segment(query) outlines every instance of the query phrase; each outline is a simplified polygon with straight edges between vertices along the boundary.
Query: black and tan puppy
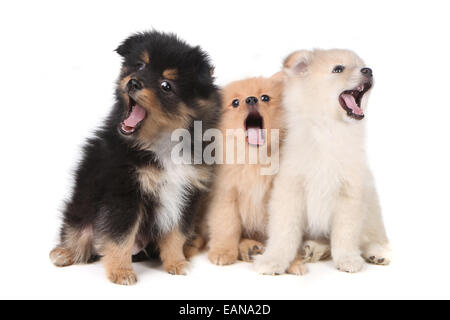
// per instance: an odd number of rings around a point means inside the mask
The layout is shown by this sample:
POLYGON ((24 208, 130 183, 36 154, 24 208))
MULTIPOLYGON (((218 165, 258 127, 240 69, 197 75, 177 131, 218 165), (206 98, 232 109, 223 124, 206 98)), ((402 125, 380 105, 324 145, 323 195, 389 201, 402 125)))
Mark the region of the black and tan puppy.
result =
POLYGON ((173 35, 154 31, 137 34, 129 38, 115 50, 124 58, 116 93, 116 102, 104 125, 84 147, 84 156, 76 172, 74 192, 65 209, 59 245, 50 253, 51 260, 57 266, 86 263, 97 257, 101 257, 109 279, 115 283, 125 285, 134 284, 137 279, 132 267, 132 256, 146 252, 159 252, 165 270, 173 274, 184 274, 187 262, 182 249, 191 234, 193 221, 202 199, 209 186, 212 173, 210 167, 200 164, 175 164, 171 157, 172 145, 171 133, 176 129, 183 128, 190 132, 192 139, 188 147, 193 149, 197 142, 202 147, 201 135, 193 135, 194 121, 202 121, 202 130, 214 127, 218 118, 220 109, 220 97, 211 74, 212 67, 205 52, 198 47, 191 47, 173 35))

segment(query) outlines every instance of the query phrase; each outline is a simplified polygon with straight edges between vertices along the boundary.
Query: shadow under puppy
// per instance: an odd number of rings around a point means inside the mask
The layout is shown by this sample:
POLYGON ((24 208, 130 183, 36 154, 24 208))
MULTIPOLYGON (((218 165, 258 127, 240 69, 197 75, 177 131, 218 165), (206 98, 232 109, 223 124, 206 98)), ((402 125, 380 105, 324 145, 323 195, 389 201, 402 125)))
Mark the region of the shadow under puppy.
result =
POLYGON ((367 162, 365 147, 365 118, 369 94, 373 84, 373 73, 355 53, 345 50, 316 50, 312 51, 299 51, 292 54, 285 61, 286 82, 283 103, 286 113, 287 132, 279 173, 274 182, 274 188, 269 204, 269 238, 265 254, 256 260, 256 268, 260 273, 269 274, 281 273, 295 258, 303 238, 326 239, 331 242, 331 254, 337 269, 347 272, 359 272, 363 267, 364 259, 371 263, 384 265, 390 263, 391 254, 381 215, 381 211, 373 178, 367 162))
POLYGON ((216 126, 220 111, 220 95, 211 75, 212 68, 206 53, 199 48, 190 46, 173 35, 153 31, 134 35, 123 42, 116 50, 124 59, 116 92, 116 102, 105 123, 85 145, 83 158, 76 172, 73 194, 65 209, 59 244, 50 254, 52 262, 57 266, 86 263, 98 256, 102 257, 108 278, 115 283, 125 285, 135 284, 137 279, 132 267, 132 256, 146 252, 159 252, 165 271, 174 274, 184 274, 187 262, 182 248, 191 235, 195 216, 211 181, 212 174, 210 165, 176 164, 171 159, 172 146, 171 135, 175 129, 183 128, 189 131, 193 138, 187 147, 193 149, 194 143, 203 143, 196 140, 193 130, 193 121, 202 121, 203 130, 216 126))
MULTIPOLYGON (((248 262, 252 261, 254 255, 263 253, 266 236, 267 215, 266 208, 272 186, 272 182, 277 170, 264 172, 275 161, 278 166, 279 144, 283 129, 281 104, 282 80, 278 75, 271 78, 251 78, 231 83, 223 89, 223 112, 219 127, 224 138, 222 147, 224 163, 216 167, 217 173, 213 188, 211 201, 206 219, 209 242, 209 258, 212 263, 219 265, 226 265, 234 263, 239 259, 248 262), (259 158, 252 162, 250 154, 255 151, 259 158)), ((305 269, 299 258, 290 268, 290 273, 303 274, 305 269)))

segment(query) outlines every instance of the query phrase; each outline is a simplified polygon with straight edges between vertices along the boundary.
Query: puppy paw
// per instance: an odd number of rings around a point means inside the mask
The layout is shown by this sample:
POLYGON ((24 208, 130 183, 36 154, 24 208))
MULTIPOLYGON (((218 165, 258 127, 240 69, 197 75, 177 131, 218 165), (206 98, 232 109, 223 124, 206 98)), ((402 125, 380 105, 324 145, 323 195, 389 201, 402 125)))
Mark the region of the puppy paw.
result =
POLYGON ((361 256, 357 255, 353 255, 349 256, 344 256, 335 258, 334 261, 337 269, 343 272, 352 273, 356 273, 362 270, 362 269, 364 265, 364 260, 361 256))
POLYGON ((187 270, 189 266, 189 262, 186 260, 182 260, 184 261, 181 261, 164 265, 164 269, 170 274, 175 275, 187 275, 187 270))
POLYGON ((210 249, 208 256, 209 260, 214 264, 223 266, 232 264, 236 262, 238 257, 238 250, 228 249, 210 249))
POLYGON ((286 264, 280 263, 276 259, 263 255, 262 256, 256 257, 255 260, 254 265, 257 272, 264 275, 280 275, 285 273, 287 268, 286 264))
POLYGON ((244 239, 240 242, 239 247, 239 259, 246 262, 252 262, 254 258, 255 255, 263 254, 264 252, 264 245, 260 242, 248 239, 244 239))
POLYGON ((185 244, 183 249, 185 257, 189 260, 196 255, 204 248, 205 244, 205 240, 200 236, 196 236, 193 240, 189 241, 185 244))
POLYGON ((137 276, 136 275, 132 269, 115 269, 117 270, 113 270, 109 271, 107 275, 109 280, 113 283, 120 285, 128 286, 136 284, 137 280, 137 276))
POLYGON ((311 240, 309 240, 304 243, 301 250, 302 258, 305 264, 306 263, 313 263, 330 258, 331 256, 331 248, 329 244, 326 244, 311 240))
POLYGON ((391 250, 387 247, 382 246, 377 244, 372 244, 367 247, 367 248, 363 250, 363 258, 369 263, 377 265, 388 265, 391 263, 392 259, 392 254, 391 250))
POLYGON ((50 259, 53 264, 58 267, 64 267, 72 265, 74 262, 73 256, 69 250, 61 247, 57 247, 50 252, 50 259))
POLYGON ((305 275, 307 272, 307 268, 305 262, 301 259, 296 259, 290 266, 287 270, 288 275, 289 274, 301 276, 299 275, 305 275))

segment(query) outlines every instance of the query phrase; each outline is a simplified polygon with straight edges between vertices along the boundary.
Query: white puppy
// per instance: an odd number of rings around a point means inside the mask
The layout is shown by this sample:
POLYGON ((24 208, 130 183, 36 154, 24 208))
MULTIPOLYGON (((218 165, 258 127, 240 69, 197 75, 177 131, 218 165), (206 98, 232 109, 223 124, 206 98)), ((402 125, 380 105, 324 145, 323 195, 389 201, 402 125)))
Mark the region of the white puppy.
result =
POLYGON ((303 238, 328 238, 331 242, 332 257, 338 270, 349 272, 359 272, 364 264, 363 258, 374 264, 390 264, 391 255, 373 179, 367 163, 364 145, 366 104, 373 81, 372 72, 355 53, 345 50, 294 51, 285 61, 286 85, 284 95, 284 106, 286 110, 287 135, 282 155, 280 171, 274 182, 274 188, 269 205, 269 237, 265 254, 256 260, 257 271, 264 274, 279 274, 284 272, 296 257, 303 238))

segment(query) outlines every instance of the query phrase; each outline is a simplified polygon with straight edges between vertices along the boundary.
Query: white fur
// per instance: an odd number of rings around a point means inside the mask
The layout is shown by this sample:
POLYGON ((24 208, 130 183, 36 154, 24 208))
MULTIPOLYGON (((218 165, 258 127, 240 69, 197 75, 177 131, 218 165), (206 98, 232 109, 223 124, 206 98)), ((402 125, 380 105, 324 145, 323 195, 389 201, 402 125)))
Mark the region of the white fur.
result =
POLYGON ((164 232, 170 232, 178 225, 184 208, 188 200, 191 187, 190 180, 195 173, 195 168, 191 165, 174 164, 170 158, 163 160, 164 174, 159 192, 160 200, 160 207, 158 208, 156 217, 158 226, 164 232))
MULTIPOLYGON (((360 58, 350 51, 338 50, 299 51, 296 63, 287 71, 284 104, 286 111, 287 135, 281 158, 280 171, 274 182, 274 188, 269 205, 269 238, 265 254, 255 261, 258 272, 266 274, 283 273, 295 258, 303 237, 319 238, 324 236, 330 238, 333 259, 338 269, 348 272, 356 272, 362 270, 363 262, 361 249, 374 248, 373 244, 377 244, 377 256, 390 256, 389 247, 381 217, 381 213, 371 173, 367 165, 364 143, 364 129, 367 118, 360 121, 351 119, 341 107, 338 98, 341 92, 356 88, 362 81, 361 69, 364 65, 360 58), (346 65, 344 74, 335 74, 331 72, 336 65, 346 65), (298 63, 302 64, 301 72, 296 72, 298 63)), ((367 116, 366 106, 368 94, 363 97, 362 107, 367 116)))
POLYGON ((193 186, 200 187, 205 181, 201 181, 201 175, 196 167, 190 164, 175 164, 171 157, 171 151, 174 143, 170 139, 170 135, 166 134, 148 149, 156 153, 163 167, 162 176, 158 177, 156 187, 149 187, 150 180, 155 179, 152 177, 146 177, 147 172, 143 171, 140 177, 141 187, 145 190, 151 191, 155 196, 159 197, 159 206, 156 210, 156 223, 161 233, 168 233, 172 231, 179 225, 183 211, 189 199, 193 186))

